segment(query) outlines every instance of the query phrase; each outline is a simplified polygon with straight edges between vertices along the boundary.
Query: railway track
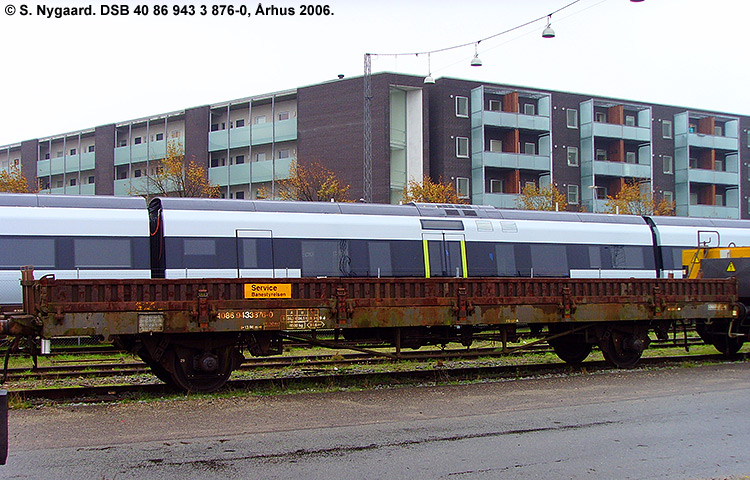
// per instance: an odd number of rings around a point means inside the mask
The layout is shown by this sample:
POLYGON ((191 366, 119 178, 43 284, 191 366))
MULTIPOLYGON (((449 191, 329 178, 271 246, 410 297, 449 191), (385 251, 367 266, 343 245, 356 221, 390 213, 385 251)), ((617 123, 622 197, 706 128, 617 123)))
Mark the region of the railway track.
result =
MULTIPOLYGON (((229 390, 262 392, 272 389, 287 389, 319 387, 323 388, 335 386, 344 387, 352 385, 396 385, 422 383, 438 384, 457 381, 529 377, 541 375, 568 374, 572 372, 589 373, 616 369, 603 361, 586 361, 579 369, 562 362, 516 365, 478 365, 453 367, 435 366, 430 368, 393 371, 374 371, 309 373, 294 375, 244 379, 230 379, 225 388, 229 390)), ((51 388, 32 388, 12 390, 10 394, 27 401, 76 401, 87 402, 110 401, 143 395, 175 394, 175 390, 167 384, 159 383, 106 385, 98 386, 71 386, 51 388)), ((730 360, 720 354, 698 355, 685 355, 643 358, 637 368, 667 367, 687 362, 694 363, 744 361, 750 360, 750 353, 741 353, 730 360)))
MULTIPOLYGON (((27 368, 8 368, 7 380, 27 379, 104 377, 133 375, 149 373, 150 369, 142 362, 133 358, 125 360, 126 352, 118 351, 124 355, 117 359, 71 360, 52 360, 53 366, 40 366, 35 369, 27 368)), ((394 362, 393 358, 379 357, 364 353, 335 353, 337 354, 284 356, 278 357, 250 357, 236 370, 245 371, 257 369, 284 368, 292 367, 311 368, 339 365, 372 364, 394 362)), ((496 348, 455 349, 436 351, 427 351, 401 352, 398 360, 409 361, 471 359, 482 357, 493 358, 525 353, 545 353, 553 351, 546 343, 536 345, 522 346, 512 346, 506 352, 496 348)), ((654 341, 652 348, 656 348, 660 345, 674 347, 673 341, 663 342, 654 341)), ((688 345, 696 345, 702 343, 698 338, 689 340, 688 345)), ((119 352, 115 350, 107 350, 106 355, 119 352)))

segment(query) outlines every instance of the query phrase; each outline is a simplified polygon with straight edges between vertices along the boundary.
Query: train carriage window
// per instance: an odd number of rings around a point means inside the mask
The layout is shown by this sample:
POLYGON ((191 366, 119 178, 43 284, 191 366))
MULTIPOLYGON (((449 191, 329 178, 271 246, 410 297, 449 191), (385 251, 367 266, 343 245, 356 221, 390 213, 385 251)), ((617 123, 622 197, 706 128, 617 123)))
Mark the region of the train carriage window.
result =
POLYGON ((216 244, 214 239, 184 239, 184 253, 186 256, 193 255, 216 255, 216 244))
POLYGON ((124 238, 74 238, 73 243, 74 263, 75 267, 132 267, 131 243, 130 239, 124 238))
POLYGON ((392 270, 394 276, 424 276, 425 274, 422 242, 418 241, 398 240, 390 241, 391 249, 392 270))
POLYGON ((602 249, 607 247, 595 246, 588 246, 589 268, 599 269, 603 268, 602 257, 602 249))
POLYGON ((241 258, 239 263, 241 268, 254 269, 269 269, 273 268, 272 246, 272 240, 269 238, 240 238, 240 252, 241 258))
POLYGON ((586 269, 590 268, 589 247, 582 245, 569 245, 566 247, 567 255, 567 260, 569 269, 586 269))
POLYGON ((531 255, 533 271, 534 276, 569 276, 567 261, 566 247, 564 245, 546 244, 531 244, 531 255))
POLYGON ((37 268, 51 268, 55 267, 55 240, 51 238, 11 237, 2 237, 0 240, 0 268, 11 268, 16 269, 26 265, 31 265, 37 268))
POLYGON ((369 276, 389 276, 393 276, 392 260, 391 253, 391 243, 387 241, 370 241, 368 244, 369 270, 369 276))
POLYGON ((339 265, 339 240, 301 240, 302 276, 340 276, 339 265))

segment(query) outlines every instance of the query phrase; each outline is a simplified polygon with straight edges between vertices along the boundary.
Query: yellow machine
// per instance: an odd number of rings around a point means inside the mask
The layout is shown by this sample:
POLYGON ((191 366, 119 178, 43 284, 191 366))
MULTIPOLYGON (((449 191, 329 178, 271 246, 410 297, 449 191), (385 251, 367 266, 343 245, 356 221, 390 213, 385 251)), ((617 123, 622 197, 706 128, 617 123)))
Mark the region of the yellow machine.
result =
POLYGON ((724 247, 707 247, 687 250, 683 250, 682 254, 683 266, 685 270, 684 278, 718 278, 735 276, 739 278, 742 276, 742 272, 746 272, 750 267, 750 247, 739 247, 729 244, 732 246, 724 247))

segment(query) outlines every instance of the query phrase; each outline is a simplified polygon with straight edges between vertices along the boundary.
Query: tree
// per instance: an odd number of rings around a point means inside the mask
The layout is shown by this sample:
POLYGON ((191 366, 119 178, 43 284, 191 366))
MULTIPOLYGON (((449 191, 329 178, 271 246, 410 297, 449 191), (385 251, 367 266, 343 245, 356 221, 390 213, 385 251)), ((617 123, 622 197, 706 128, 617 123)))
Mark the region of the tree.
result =
MULTIPOLYGON (((348 195, 349 185, 343 185, 333 172, 316 162, 306 165, 301 165, 294 159, 289 166, 289 177, 275 182, 275 198, 290 201, 323 201, 350 202, 348 195)), ((258 193, 258 198, 270 198, 274 197, 267 186, 262 186, 258 193)))
POLYGON ((429 176, 425 175, 421 183, 414 180, 410 180, 404 188, 402 200, 403 203, 415 202, 420 203, 436 203, 459 204, 468 203, 466 199, 459 198, 455 188, 452 183, 433 182, 429 176))
POLYGON ((533 183, 528 183, 523 189, 516 201, 517 208, 524 210, 558 211, 567 209, 567 201, 566 196, 557 189, 554 185, 550 184, 542 188, 533 183))
POLYGON ((658 201, 655 198, 651 190, 641 189, 641 184, 635 181, 631 182, 627 182, 614 197, 609 196, 605 206, 606 213, 613 213, 639 215, 660 215, 664 216, 675 215, 675 207, 674 202, 667 201, 663 198, 658 201))
POLYGON ((179 142, 168 142, 165 158, 159 161, 154 171, 147 172, 140 185, 133 187, 131 194, 151 197, 155 196, 178 197, 205 197, 214 198, 219 196, 219 187, 210 183, 205 168, 197 164, 193 159, 186 162, 183 145, 179 142))
POLYGON ((22 173, 20 166, 12 166, 9 171, 0 171, 0 192, 13 193, 26 193, 30 192, 28 181, 22 173))

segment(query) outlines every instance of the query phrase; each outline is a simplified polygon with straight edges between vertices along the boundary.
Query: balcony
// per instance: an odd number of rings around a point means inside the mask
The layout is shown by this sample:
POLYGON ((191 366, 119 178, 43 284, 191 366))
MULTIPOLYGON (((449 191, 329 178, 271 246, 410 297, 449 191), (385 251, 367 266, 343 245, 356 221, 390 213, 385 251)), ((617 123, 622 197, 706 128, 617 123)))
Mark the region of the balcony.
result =
POLYGON ((679 135, 675 140, 676 147, 685 146, 680 144, 685 142, 685 138, 687 138, 687 145, 692 146, 712 149, 733 150, 739 150, 739 143, 737 138, 696 133, 689 133, 686 135, 679 135))
POLYGON ((472 127, 485 126, 491 126, 540 131, 550 131, 550 121, 549 117, 534 115, 528 115, 520 113, 514 113, 498 111, 486 111, 481 112, 481 116, 472 115, 472 127))
POLYGON ((581 137, 597 137, 612 138, 645 142, 651 142, 651 132, 649 128, 596 122, 591 123, 586 123, 581 125, 581 137))
POLYGON ((709 169, 690 168, 688 170, 688 181, 692 182, 721 185, 730 185, 735 186, 739 184, 738 172, 709 170, 709 169))
MULTIPOLYGON (((693 217, 715 218, 738 219, 740 218, 740 211, 739 207, 725 206, 701 205, 690 205, 688 209, 688 216, 693 217)), ((682 213, 678 211, 677 214, 679 215, 682 213)))
POLYGON ((235 128, 215 131, 209 133, 209 151, 216 151, 225 150, 228 148, 237 148, 250 146, 251 142, 251 127, 249 126, 235 128))
MULTIPOLYGON (((134 145, 130 146, 118 147, 114 149, 114 165, 123 165, 131 163, 137 163, 161 159, 166 156, 167 146, 167 142, 163 140, 134 145)), ((183 142, 184 138, 181 137, 178 141, 183 142)))
POLYGON ((647 164, 638 164, 622 162, 604 161, 594 161, 594 174, 615 177, 644 178, 651 178, 651 166, 647 164))
POLYGON ((95 167, 95 152, 88 152, 78 155, 66 156, 37 161, 37 176, 41 177, 66 173, 74 173, 86 170, 93 170, 95 167))
MULTIPOLYGON (((258 183, 271 181, 273 176, 274 162, 270 160, 255 162, 252 163, 252 183, 258 183)), ((291 163, 294 159, 290 158, 285 159, 279 159, 275 161, 275 166, 276 180, 279 180, 289 178, 289 171, 291 163)))
POLYGON ((551 171, 551 156, 525 154, 519 153, 495 152, 485 152, 479 153, 479 159, 476 154, 472 157, 476 160, 474 164, 479 164, 486 167, 506 168, 516 170, 551 171))
POLYGON ((483 193, 479 194, 473 194, 472 199, 472 203, 478 205, 488 205, 503 209, 516 209, 517 207, 516 202, 520 194, 483 193))
MULTIPOLYGON (((273 174, 274 165, 271 160, 248 163, 243 164, 210 168, 208 172, 209 176, 209 181, 220 186, 235 185, 242 185, 252 183, 259 183, 271 181, 273 174)), ((289 177, 289 170, 292 159, 277 159, 275 163, 276 180, 281 180, 289 177)))

